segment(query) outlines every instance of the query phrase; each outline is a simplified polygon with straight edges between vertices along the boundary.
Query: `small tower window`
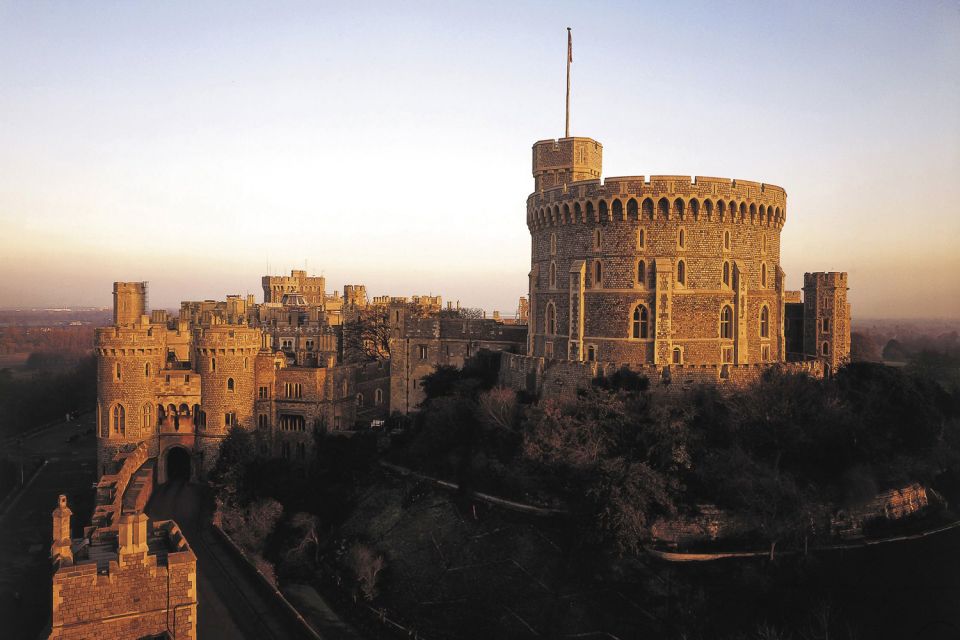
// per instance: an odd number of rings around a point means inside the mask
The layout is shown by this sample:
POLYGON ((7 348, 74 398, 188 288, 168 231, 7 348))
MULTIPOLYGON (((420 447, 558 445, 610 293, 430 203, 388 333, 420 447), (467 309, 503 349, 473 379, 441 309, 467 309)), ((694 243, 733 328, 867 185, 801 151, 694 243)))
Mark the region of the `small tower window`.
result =
POLYGON ((364 398, 362 393, 358 393, 356 397, 356 401, 357 407, 363 407, 364 405, 364 398))
POLYGON ((761 309, 760 318, 760 334, 761 338, 769 338, 769 308, 765 306, 761 309))
POLYGON ((548 335, 554 335, 556 332, 556 317, 554 303, 549 303, 546 308, 545 321, 545 333, 548 335))
POLYGON ((550 236, 550 254, 555 255, 557 251, 557 245, 556 234, 553 232, 550 236))
POLYGON ((723 269, 722 280, 724 285, 730 287, 730 263, 726 261, 723 264, 723 269))
POLYGON ((733 335, 733 313, 730 306, 724 306, 721 312, 720 331, 721 338, 728 339, 732 339, 733 335))
POLYGON ((827 356, 831 355, 830 354, 830 346, 828 342, 823 342, 822 347, 822 355, 827 356))
POLYGON ((767 268, 764 262, 761 266, 761 287, 767 287, 767 268))
POLYGON ((634 310, 633 314, 632 329, 632 337, 635 339, 647 339, 649 336, 649 315, 646 307, 642 305, 637 305, 634 310))
POLYGON ((383 399, 383 393, 382 389, 379 389, 379 388, 375 390, 375 403, 377 406, 382 405, 383 399))
POLYGON ((555 288, 557 284, 556 269, 556 263, 551 261, 549 271, 549 284, 550 288, 555 288))
POLYGON ((637 285, 643 288, 646 284, 646 264, 644 260, 639 260, 637 268, 637 285))
POLYGON ((723 234, 723 245, 725 250, 730 250, 731 246, 731 236, 729 230, 725 230, 723 234))
POLYGON ((593 286, 599 288, 602 286, 602 267, 601 262, 598 260, 594 262, 594 279, 593 286))
POLYGON ((233 378, 228 378, 227 383, 227 390, 231 392, 235 391, 235 383, 233 378))
POLYGON ((587 360, 591 362, 596 361, 596 347, 593 345, 588 345, 587 350, 587 360))
POLYGON ((638 230, 638 249, 645 249, 645 229, 642 228, 638 230))
POLYGON ((685 262, 683 260, 679 260, 677 264, 677 282, 681 285, 686 286, 685 262))
POLYGON ((679 347, 675 347, 672 352, 672 364, 682 364, 683 360, 682 351, 679 347))
POLYGON ((113 433, 116 435, 125 435, 125 409, 122 404, 116 404, 113 409, 113 433))
POLYGON ((121 380, 121 368, 120 363, 117 363, 115 367, 115 375, 117 381, 121 380))
POLYGON ((681 228, 678 233, 678 245, 681 249, 685 248, 685 230, 681 228))
POLYGON ((145 378, 149 378, 151 374, 151 364, 146 362, 145 367, 145 378))
POLYGON ((600 229, 596 229, 594 232, 594 249, 599 250, 602 245, 602 233, 600 229))
POLYGON ((216 360, 215 358, 211 358, 211 371, 214 372, 216 371, 216 360))

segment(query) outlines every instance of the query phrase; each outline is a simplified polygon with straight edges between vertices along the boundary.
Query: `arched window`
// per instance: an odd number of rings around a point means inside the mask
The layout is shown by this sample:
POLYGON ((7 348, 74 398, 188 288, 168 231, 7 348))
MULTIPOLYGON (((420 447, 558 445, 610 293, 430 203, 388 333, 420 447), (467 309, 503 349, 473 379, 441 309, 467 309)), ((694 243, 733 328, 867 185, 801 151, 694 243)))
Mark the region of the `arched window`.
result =
POLYGON ((769 309, 767 306, 763 306, 761 310, 760 317, 760 338, 769 338, 769 309))
POLYGON ((731 247, 731 236, 729 230, 725 230, 723 233, 723 245, 725 250, 729 250, 731 247))
POLYGON ((379 388, 375 390, 375 403, 377 406, 382 405, 383 401, 383 393, 382 389, 379 388))
POLYGON ((149 362, 145 364, 145 377, 149 379, 151 372, 151 365, 149 362))
POLYGON ((733 313, 730 306, 724 306, 721 312, 720 325, 720 337, 726 339, 732 339, 733 335, 733 313))
POLYGON ((689 204, 690 209, 692 216, 696 219, 699 217, 700 205, 699 201, 695 199, 692 199, 689 204))
POLYGON ((555 256, 557 248, 556 234, 552 233, 550 236, 550 254, 555 256))
POLYGON ((685 286, 685 263, 682 259, 677 262, 677 272, 676 276, 678 284, 685 286))
POLYGON ((228 378, 227 381, 227 390, 231 392, 235 390, 235 386, 234 379, 232 378, 228 378))
POLYGON ((113 433, 116 435, 121 435, 125 434, 125 409, 121 403, 114 406, 112 414, 113 420, 113 433))
POLYGON ((605 200, 601 200, 598 206, 598 210, 600 222, 607 222, 609 217, 609 209, 605 200))
POLYGON ((594 231, 594 249, 600 249, 602 244, 602 234, 599 228, 594 231))
POLYGON ((214 372, 216 371, 216 360, 215 358, 211 358, 211 371, 214 372))
POLYGON ((677 198, 674 203, 674 210, 677 215, 680 219, 683 219, 685 214, 685 205, 683 199, 677 198))
POLYGON ((642 209, 643 217, 647 219, 653 219, 654 207, 653 200, 650 198, 646 198, 642 204, 642 209))
POLYGON ((830 346, 828 342, 823 342, 822 347, 822 355, 827 356, 831 355, 830 354, 830 346))
POLYGON ((594 345, 588 345, 587 350, 587 360, 592 362, 596 360, 596 349, 594 345))
POLYGON ((120 363, 117 363, 115 367, 115 375, 117 381, 121 380, 121 368, 120 363))
POLYGON ((675 347, 672 352, 672 364, 682 364, 682 351, 679 347, 675 347))
POLYGON ((358 407, 363 407, 364 405, 364 398, 362 393, 358 393, 356 397, 356 403, 358 407))
POLYGON ((555 262, 551 262, 549 272, 549 285, 551 288, 555 288, 557 283, 556 274, 556 266, 555 262))
POLYGON ((767 268, 764 262, 761 266, 761 286, 766 288, 767 284, 767 268))
POLYGON ((749 210, 751 222, 755 221, 755 220, 757 213, 757 208, 755 203, 753 203, 749 206, 749 210))
POLYGON ((243 365, 243 369, 246 370, 248 369, 248 357, 244 357, 243 365))
POLYGON ((584 220, 580 203, 578 202, 574 204, 574 215, 575 221, 580 222, 584 220))
POLYGON ((711 200, 708 199, 704 201, 704 209, 708 217, 708 218, 712 217, 713 211, 714 206, 711 200))
POLYGON ((638 249, 645 249, 645 229, 642 228, 638 230, 638 249))
POLYGON ((595 222, 593 202, 588 201, 585 208, 586 214, 586 218, 588 222, 595 222))
POLYGON ((723 284, 726 286, 730 286, 730 263, 726 261, 723 264, 723 284))
POLYGON ((682 227, 678 232, 678 246, 681 248, 685 248, 685 231, 682 227))
POLYGON ((594 262, 594 273, 593 271, 594 279, 593 286, 599 288, 602 286, 602 267, 601 262, 598 260, 594 262))
POLYGON ((726 205, 724 201, 721 200, 717 202, 717 212, 721 220, 724 218, 726 211, 726 205))
POLYGON ((632 329, 632 337, 635 339, 647 339, 649 336, 649 315, 647 309, 644 305, 637 305, 634 310, 633 314, 632 329))
POLYGON ((145 404, 142 408, 142 428, 144 432, 149 432, 153 424, 153 409, 152 404, 145 404))
POLYGON ((554 335, 556 332, 556 313, 554 304, 551 302, 546 306, 545 321, 545 333, 548 335, 554 335))
POLYGON ((612 212, 614 219, 621 220, 623 219, 623 204, 619 199, 615 199, 612 204, 612 212))
POLYGON ((746 218, 746 214, 747 208, 746 203, 742 202, 741 201, 739 209, 740 213, 740 219, 743 220, 746 218))
POLYGON ((646 287, 646 264, 644 260, 639 260, 637 268, 637 285, 641 287, 646 287))
POLYGON ((658 207, 660 216, 664 218, 668 218, 670 211, 670 206, 669 201, 665 198, 661 198, 658 203, 658 207))
POLYGON ((635 199, 631 198, 627 204, 627 219, 632 220, 638 219, 638 205, 635 199))

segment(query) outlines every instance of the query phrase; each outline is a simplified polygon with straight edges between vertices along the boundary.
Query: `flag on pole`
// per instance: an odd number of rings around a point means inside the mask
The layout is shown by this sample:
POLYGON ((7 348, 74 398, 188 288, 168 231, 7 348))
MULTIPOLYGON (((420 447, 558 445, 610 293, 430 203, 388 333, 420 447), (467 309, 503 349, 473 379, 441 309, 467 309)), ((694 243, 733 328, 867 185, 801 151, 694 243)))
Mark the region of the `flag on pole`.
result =
POLYGON ((571 28, 568 28, 568 62, 572 63, 573 59, 572 56, 572 35, 571 28))

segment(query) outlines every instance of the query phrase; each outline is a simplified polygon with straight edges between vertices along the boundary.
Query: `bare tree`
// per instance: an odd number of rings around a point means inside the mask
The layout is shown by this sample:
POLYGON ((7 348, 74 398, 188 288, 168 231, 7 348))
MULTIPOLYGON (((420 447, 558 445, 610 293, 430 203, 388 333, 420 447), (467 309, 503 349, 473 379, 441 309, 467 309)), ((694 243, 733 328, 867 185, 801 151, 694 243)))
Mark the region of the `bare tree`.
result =
POLYGON ((389 343, 391 332, 387 309, 379 307, 358 311, 354 319, 344 322, 342 327, 344 360, 350 362, 388 359, 390 355, 389 343))
POLYGON ((320 544, 318 532, 319 526, 319 518, 311 514, 303 512, 298 512, 292 516, 290 524, 302 536, 297 546, 292 548, 288 552, 288 556, 293 557, 303 557, 310 546, 312 546, 314 551, 313 555, 315 563, 318 561, 320 544))
POLYGON ((360 592, 366 600, 372 600, 376 595, 376 590, 378 574, 384 569, 385 563, 383 556, 377 554, 370 546, 356 541, 350 548, 347 558, 348 565, 354 574, 360 592))

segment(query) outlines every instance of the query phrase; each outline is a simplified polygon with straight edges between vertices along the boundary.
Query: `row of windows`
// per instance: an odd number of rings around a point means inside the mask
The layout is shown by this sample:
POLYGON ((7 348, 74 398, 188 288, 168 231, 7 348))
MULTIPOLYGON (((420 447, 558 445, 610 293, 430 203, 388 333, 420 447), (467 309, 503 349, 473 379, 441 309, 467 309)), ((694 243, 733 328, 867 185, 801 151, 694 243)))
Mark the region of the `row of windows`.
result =
MULTIPOLYGON (((165 408, 163 405, 158 405, 156 413, 156 424, 168 418, 172 422, 175 430, 179 430, 181 418, 188 418, 193 417, 195 425, 203 430, 206 426, 206 413, 200 409, 199 405, 194 405, 192 411, 187 404, 183 403, 178 407, 172 404, 165 408)), ((126 429, 126 407, 122 404, 117 402, 110 410, 106 422, 102 425, 101 432, 102 437, 119 436, 124 436, 126 429)), ((154 412, 153 404, 144 404, 141 410, 141 434, 149 433, 155 425, 154 412)))
MULTIPOLYGON (((631 338, 636 339, 649 339, 652 334, 652 324, 647 306, 643 304, 637 304, 633 309, 631 321, 631 338)), ((734 332, 733 308, 725 304, 720 313, 720 320, 719 329, 721 339, 732 339, 734 332)), ((554 303, 550 302, 546 307, 544 331, 546 335, 556 335, 556 309, 554 303)), ((769 308, 765 305, 760 309, 759 320, 759 332, 761 338, 770 338, 770 315, 769 308)))
MULTIPOLYGON (((648 272, 646 260, 639 260, 637 264, 636 281, 637 286, 644 287, 648 286, 655 287, 655 273, 652 267, 648 272)), ((594 260, 592 272, 588 274, 588 280, 585 284, 589 288, 601 288, 603 284, 603 268, 601 260, 594 260)), ((676 283, 682 286, 686 286, 686 262, 682 259, 677 261, 675 277, 676 283)), ((722 268, 722 282, 724 286, 731 287, 731 267, 729 261, 724 261, 722 268)), ((557 270, 555 262, 551 262, 549 267, 548 282, 550 288, 557 288, 557 270)), ((761 287, 767 288, 768 274, 766 263, 761 263, 760 280, 761 287)), ((421 347, 422 351, 421 359, 425 359, 425 347, 421 347)))
POLYGON ((663 218, 670 218, 672 213, 683 220, 688 212, 697 220, 702 209, 709 218, 715 213, 724 220, 729 212, 732 218, 738 217, 742 221, 749 217, 751 221, 757 220, 766 223, 781 219, 781 208, 773 206, 750 204, 719 200, 715 202, 709 199, 704 200, 702 204, 698 199, 694 198, 686 202, 681 198, 676 198, 672 203, 664 196, 655 203, 652 198, 645 198, 639 206, 636 199, 632 198, 627 202, 625 217, 623 203, 618 199, 614 199, 609 209, 606 201, 600 200, 596 209, 596 216, 593 203, 588 200, 583 208, 579 202, 574 203, 572 213, 569 204, 537 209, 534 213, 534 219, 538 224, 555 223, 570 223, 581 221, 634 220, 646 219, 653 220, 655 211, 663 218))
MULTIPOLYGON (((671 363, 679 365, 684 363, 683 348, 678 346, 672 349, 671 356, 671 363)), ((589 344, 586 350, 586 359, 591 362, 597 360, 599 349, 597 345, 589 344)), ((721 351, 721 361, 724 363, 733 363, 733 351, 731 347, 724 347, 721 351)), ((761 361, 766 362, 771 362, 771 352, 769 343, 761 346, 761 361)), ((826 342, 823 348, 828 349, 826 342)))
MULTIPOLYGON (((375 389, 374 398, 374 404, 378 406, 382 405, 383 401, 383 393, 382 389, 375 389)), ((356 403, 358 407, 365 407, 365 399, 363 393, 358 393, 356 397, 356 403)))

